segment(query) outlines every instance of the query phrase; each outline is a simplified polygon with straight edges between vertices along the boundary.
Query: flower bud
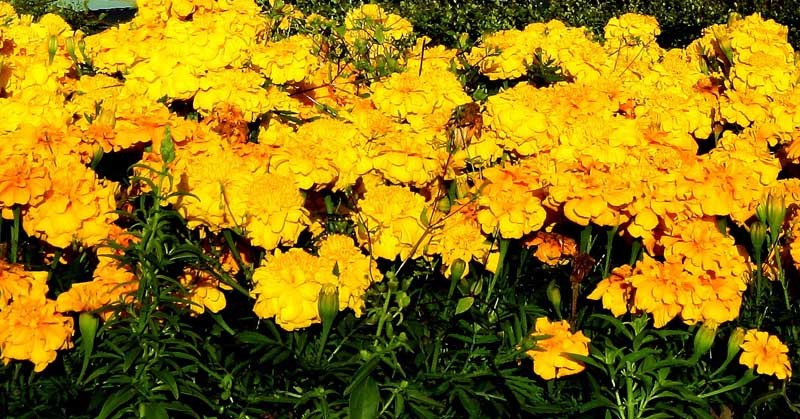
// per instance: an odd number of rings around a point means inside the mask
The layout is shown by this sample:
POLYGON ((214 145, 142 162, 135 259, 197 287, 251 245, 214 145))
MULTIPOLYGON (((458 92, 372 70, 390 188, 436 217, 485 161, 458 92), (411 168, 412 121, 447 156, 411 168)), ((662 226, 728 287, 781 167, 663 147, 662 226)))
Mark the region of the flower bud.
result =
POLYGON ((49 39, 48 48, 49 59, 48 64, 52 64, 53 61, 57 51, 57 39, 55 35, 51 35, 49 39))
POLYGON ((546 294, 549 301, 553 306, 557 313, 561 313, 561 304, 562 298, 561 294, 560 289, 557 285, 555 280, 551 280, 548 285, 546 290, 546 294))
POLYGON ((450 212, 451 207, 451 203, 449 198, 445 196, 444 198, 440 199, 437 203, 437 209, 441 212, 446 214, 450 212))
POLYGON ((708 352, 713 345, 716 335, 718 325, 714 322, 706 322, 700 326, 696 333, 695 333, 693 345, 693 357, 698 358, 708 352))
POLYGON ((726 362, 730 362, 741 350, 741 345, 744 341, 745 335, 745 331, 742 327, 738 327, 732 331, 729 337, 727 345, 727 351, 726 362))
POLYGON ((73 60, 77 62, 77 57, 75 53, 75 41, 74 37, 69 37, 65 39, 65 46, 66 50, 73 60))
POLYGON ((324 324, 333 321, 338 313, 339 309, 339 294, 337 286, 332 284, 325 284, 320 289, 318 301, 318 313, 320 318, 324 324))
POLYGON ((769 233, 775 238, 782 226, 787 212, 784 198, 775 196, 770 194, 765 201, 757 205, 756 214, 759 220, 768 226, 770 230, 769 233))
POLYGON ((86 312, 79 314, 79 327, 83 341, 85 342, 94 340, 99 324, 99 318, 93 314, 86 312))
POLYGON ((467 266, 465 261, 459 258, 457 258, 452 264, 450 269, 451 273, 451 279, 456 282, 460 281, 467 266))
POLYGON ((751 242, 754 248, 757 252, 761 250, 766 240, 767 230, 767 226, 763 222, 757 221, 750 225, 750 234, 751 242))

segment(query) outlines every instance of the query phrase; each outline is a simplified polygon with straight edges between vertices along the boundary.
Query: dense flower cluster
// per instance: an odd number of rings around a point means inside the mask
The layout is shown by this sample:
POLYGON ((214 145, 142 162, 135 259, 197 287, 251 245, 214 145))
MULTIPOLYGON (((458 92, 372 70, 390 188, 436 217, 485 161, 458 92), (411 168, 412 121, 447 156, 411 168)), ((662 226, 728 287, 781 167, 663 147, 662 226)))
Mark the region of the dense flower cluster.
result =
MULTIPOLYGON (((125 240, 115 223, 117 186, 86 167, 104 153, 138 151, 148 166, 166 164, 175 181, 169 202, 193 227, 214 235, 230 229, 269 255, 253 276, 254 313, 292 331, 320 321, 317 304, 322 289, 338 288, 339 307, 363 314, 365 289, 382 278, 374 259, 437 258, 446 274, 457 261, 480 263, 494 271, 498 257, 495 239, 517 239, 536 249, 534 256, 547 265, 564 264, 577 253, 575 241, 550 232, 558 225, 614 227, 627 240, 640 240, 647 253, 636 263, 615 268, 590 294, 616 315, 631 312, 651 313, 658 328, 677 318, 688 324, 735 320, 753 267, 744 248, 716 222, 724 217, 743 227, 753 218, 756 207, 771 192, 798 201, 797 179, 777 180, 800 160, 800 71, 784 27, 757 15, 711 27, 687 49, 663 50, 655 41, 661 30, 652 17, 630 14, 609 20, 603 43, 595 40, 584 30, 553 21, 487 35, 468 53, 467 62, 505 88, 476 104, 455 73, 457 52, 416 38, 409 21, 368 4, 347 13, 341 35, 345 46, 371 62, 401 66, 378 78, 347 59, 333 61, 320 34, 283 35, 292 22, 318 22, 290 7, 273 19, 250 0, 140 0, 136 18, 89 37, 74 31, 60 18, 49 14, 37 22, 0 3, 0 123, 0 215, 8 220, 18 214, 26 233, 58 248, 77 243, 101 253, 103 239, 125 240), (317 197, 346 196, 348 209, 339 212, 354 225, 354 237, 332 235, 322 239, 318 222, 325 217, 317 197), (532 68, 555 67, 562 80, 542 87, 526 82, 532 68), (457 116, 474 109, 476 123, 463 127, 457 116), (313 236, 314 249, 295 248, 305 232, 313 236), (174 145, 174 158, 160 155, 165 137, 174 145)), ((0 315, 15 326, 0 336, 2 359, 32 359, 39 371, 68 343, 72 323, 60 313, 96 310, 112 302, 129 300, 137 287, 131 271, 111 257, 101 257, 91 281, 74 284, 54 301, 44 298, 45 283, 33 276, 0 282, 0 315), (23 330, 34 346, 24 346, 13 330, 23 330)), ((534 335, 549 335, 532 354, 536 373, 547 379, 572 374, 583 368, 562 353, 587 353, 588 339, 563 324, 538 319, 534 335)), ((204 271, 187 269, 180 276, 197 313, 224 309, 226 286, 204 271)), ((794 209, 787 237, 790 257, 800 261, 800 229, 794 209)), ((139 176, 157 176, 137 168, 139 176)))

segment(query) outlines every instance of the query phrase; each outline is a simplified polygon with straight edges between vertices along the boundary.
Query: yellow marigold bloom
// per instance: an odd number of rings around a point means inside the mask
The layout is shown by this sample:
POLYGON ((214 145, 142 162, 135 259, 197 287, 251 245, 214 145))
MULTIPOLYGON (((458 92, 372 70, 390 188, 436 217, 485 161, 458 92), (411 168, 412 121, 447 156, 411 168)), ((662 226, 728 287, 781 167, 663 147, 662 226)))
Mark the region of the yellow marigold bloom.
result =
MULTIPOLYGON (((120 265, 117 260, 109 257, 100 257, 100 262, 94 271, 92 280, 87 282, 73 283, 70 289, 58 295, 56 302, 57 311, 64 313, 71 312, 85 312, 97 310, 112 303, 121 302, 130 302, 138 287, 138 281, 129 268, 120 265)), ((109 311, 100 313, 102 317, 106 319, 113 313, 109 311)))
POLYGON ((371 158, 373 166, 390 183, 408 185, 422 188, 441 175, 449 155, 443 144, 446 141, 443 136, 431 131, 416 132, 410 129, 405 125, 397 125, 393 131, 371 142, 368 154, 371 158))
POLYGON ((613 269, 609 276, 598 283, 595 290, 586 297, 591 300, 597 300, 602 299, 603 307, 611 311, 614 316, 618 317, 628 312, 633 294, 633 289, 629 280, 633 271, 631 266, 624 265, 613 269))
POLYGON ((357 247, 351 237, 343 235, 330 235, 322 240, 319 245, 319 257, 328 265, 326 265, 337 278, 338 284, 339 308, 343 310, 350 307, 355 313, 356 317, 361 317, 365 306, 363 297, 366 291, 372 283, 381 281, 384 277, 377 267, 376 262, 367 255, 363 254, 361 249, 357 247))
POLYGON ((318 299, 321 287, 327 284, 337 285, 337 279, 333 272, 333 266, 325 260, 297 248, 291 248, 285 254, 276 249, 273 255, 267 257, 266 263, 256 269, 253 275, 254 286, 251 294, 256 300, 253 310, 260 318, 274 317, 277 324, 285 330, 289 331, 310 326, 312 324, 320 322, 318 311, 318 299))
POLYGON ((300 126, 295 134, 290 135, 288 139, 275 147, 270 155, 269 168, 270 172, 293 178, 301 189, 320 189, 333 186, 334 190, 340 190, 355 184, 359 177, 373 168, 373 161, 367 157, 367 141, 352 124, 330 118, 321 118, 300 126))
MULTIPOLYGON (((59 294, 56 300, 56 308, 60 313, 75 312, 79 313, 98 310, 113 303, 119 302, 128 303, 132 301, 139 282, 129 267, 121 264, 118 258, 124 251, 111 247, 105 242, 95 248, 98 258, 98 264, 93 273, 91 281, 71 284, 70 289, 59 294)), ((119 227, 113 227, 110 232, 107 240, 125 248, 138 239, 138 238, 119 227)), ((108 310, 100 313, 101 317, 105 319, 112 315, 112 311, 108 310)))
POLYGON ((310 222, 308 211, 304 206, 305 198, 292 179, 274 174, 261 174, 255 173, 249 176, 248 182, 240 184, 244 189, 232 190, 232 193, 241 196, 244 200, 242 208, 247 209, 240 213, 250 215, 244 226, 246 233, 246 237, 250 238, 253 245, 260 246, 268 250, 273 249, 282 244, 290 245, 295 243, 300 234, 310 222))
POLYGON ((70 175, 53 176, 52 187, 45 196, 44 200, 38 204, 28 208, 23 217, 23 225, 28 235, 40 237, 54 246, 64 248, 70 245, 74 240, 89 246, 97 244, 108 235, 112 222, 118 218, 114 211, 116 207, 114 195, 116 189, 113 183, 103 180, 98 180, 96 174, 71 156, 57 157, 57 159, 51 171, 70 175))
POLYGON ((656 43, 656 38, 661 32, 658 22, 654 17, 630 13, 617 17, 612 17, 604 28, 605 38, 604 46, 608 54, 608 60, 613 62, 611 72, 620 75, 624 74, 628 77, 633 76, 635 72, 631 71, 632 66, 638 68, 637 63, 642 63, 646 66, 659 60, 664 51, 656 43))
POLYGON ((789 245, 789 252, 796 269, 800 270, 800 212, 795 208, 789 219, 789 236, 790 240, 789 245))
POLYGON ((483 171, 485 185, 480 188, 480 194, 478 198, 478 211, 477 218, 484 232, 491 235, 497 229, 502 237, 512 239, 520 238, 526 234, 539 229, 543 226, 547 214, 542 205, 541 198, 544 186, 539 178, 532 172, 532 168, 522 165, 509 165, 505 167, 499 166, 491 167, 483 171))
POLYGON ((562 265, 569 263, 569 258, 577 255, 577 244, 574 239, 560 234, 542 231, 538 231, 532 238, 524 241, 524 247, 538 247, 533 255, 538 260, 550 266, 562 265))
POLYGON ((410 69, 400 73, 395 73, 371 86, 372 93, 371 97, 377 108, 388 116, 403 119, 411 115, 426 115, 441 111, 449 114, 458 106, 471 102, 471 98, 465 93, 460 83, 454 74, 446 70, 434 69, 422 75, 410 69))
POLYGON ((546 91, 542 91, 529 84, 521 83, 511 88, 492 96, 487 100, 484 120, 488 129, 494 131, 506 149, 525 156, 541 153, 550 149, 556 145, 556 138, 551 137, 548 133, 549 123, 547 115, 551 107, 550 96, 546 91))
POLYGON ((319 65, 319 59, 310 52, 315 44, 311 37, 304 35, 296 35, 276 42, 271 42, 264 46, 256 46, 251 53, 251 61, 265 77, 275 84, 283 84, 291 82, 300 82, 319 65))
POLYGON ((191 301, 190 308, 195 315, 203 314, 207 308, 211 313, 217 313, 226 307, 226 299, 223 290, 232 290, 231 286, 222 282, 209 272, 197 269, 186 267, 179 277, 180 283, 187 288, 188 295, 183 297, 191 301))
POLYGON ((629 282, 634 289, 634 308, 649 313, 653 314, 655 328, 659 328, 665 325, 681 312, 681 307, 678 301, 678 289, 684 283, 690 284, 694 281, 682 268, 682 264, 674 261, 663 263, 657 261, 645 254, 643 260, 637 262, 634 272, 629 278, 629 282))
POLYGON ((743 19, 739 19, 729 25, 728 32, 732 54, 732 65, 729 76, 730 85, 736 90, 753 90, 761 94, 772 96, 790 91, 797 82, 798 71, 795 62, 794 51, 788 41, 788 28, 777 23, 773 20, 763 20, 759 14, 754 14, 743 19))
POLYGON ((449 278, 453 263, 459 259, 467 263, 461 276, 467 275, 469 271, 469 262, 474 260, 484 262, 489 256, 492 246, 483 232, 477 217, 477 203, 468 197, 452 203, 450 210, 434 233, 427 251, 430 255, 437 254, 441 256, 445 276, 449 278))
POLYGON ((533 360, 534 373, 546 380, 568 376, 582 372, 585 368, 584 364, 570 358, 568 354, 589 355, 589 347, 590 339, 585 336, 582 331, 571 333, 569 324, 566 320, 551 322, 545 317, 541 317, 536 320, 535 327, 532 337, 549 336, 543 339, 537 340, 535 349, 526 352, 533 360))
POLYGON ((382 7, 376 4, 365 4, 360 7, 350 10, 345 17, 345 27, 351 37, 363 39, 375 37, 375 29, 380 28, 384 37, 391 40, 399 39, 413 32, 413 28, 410 22, 402 17, 385 11, 382 7))
POLYGON ((788 355, 788 347, 780 341, 778 337, 765 332, 751 329, 746 332, 744 340, 740 347, 743 351, 739 358, 739 363, 757 371, 756 372, 760 374, 773 375, 782 380, 791 378, 792 373, 791 364, 788 355))
POLYGON ((4 309, 14 300, 27 295, 43 294, 47 292, 46 286, 47 272, 30 271, 26 271, 22 265, 16 264, 11 264, 0 258, 0 312, 4 309))
POLYGON ((720 99, 720 110, 722 118, 729 123, 734 123, 744 127, 750 126, 754 122, 767 120, 771 106, 769 97, 753 90, 726 90, 724 94, 720 99))
POLYGON ((483 37, 480 44, 472 48, 468 57, 470 64, 479 66, 481 73, 493 80, 504 79, 517 79, 526 73, 528 65, 532 64, 533 58, 532 52, 536 45, 541 43, 539 37, 531 31, 522 31, 515 29, 498 31, 483 37))
POLYGON ((274 110, 297 111, 299 104, 286 93, 272 87, 265 89, 261 87, 264 83, 263 77, 255 71, 234 69, 222 69, 204 75, 199 81, 199 89, 193 99, 193 107, 203 116, 209 115, 215 107, 222 103, 226 103, 238 107, 247 121, 251 122, 261 115, 274 110))
POLYGON ((664 257, 668 259, 674 258, 683 261, 685 270, 692 272, 712 271, 721 275, 732 276, 743 276, 749 269, 743 255, 743 249, 736 246, 733 237, 720 232, 713 217, 705 219, 693 219, 677 223, 660 239, 660 243, 664 248, 664 257))
POLYGON ((34 365, 34 371, 40 372, 57 357, 56 350, 68 349, 72 346, 71 337, 74 330, 73 319, 57 313, 55 302, 44 297, 47 292, 46 273, 26 272, 20 267, 0 262, 0 302, 0 324, 4 324, 0 331, 0 357, 7 366, 13 360, 30 360, 34 365))
POLYGON ((357 50, 365 43, 370 43, 368 51, 370 59, 375 59, 380 56, 402 54, 390 43, 413 34, 413 28, 410 22, 401 16, 387 12, 380 6, 376 4, 365 4, 358 8, 350 10, 345 17, 345 30, 344 38, 348 45, 357 50))
POLYGON ((358 202, 360 218, 357 233, 358 243, 376 258, 395 260, 399 255, 401 259, 420 256, 423 252, 426 243, 420 241, 425 233, 426 228, 423 219, 431 216, 432 212, 427 206, 423 196, 405 187, 399 186, 378 185, 370 186, 358 202))
POLYGON ((632 13, 627 13, 617 17, 612 17, 606 25, 604 31, 606 42, 608 47, 616 47, 628 45, 644 45, 655 42, 657 37, 661 32, 658 22, 654 17, 632 13))

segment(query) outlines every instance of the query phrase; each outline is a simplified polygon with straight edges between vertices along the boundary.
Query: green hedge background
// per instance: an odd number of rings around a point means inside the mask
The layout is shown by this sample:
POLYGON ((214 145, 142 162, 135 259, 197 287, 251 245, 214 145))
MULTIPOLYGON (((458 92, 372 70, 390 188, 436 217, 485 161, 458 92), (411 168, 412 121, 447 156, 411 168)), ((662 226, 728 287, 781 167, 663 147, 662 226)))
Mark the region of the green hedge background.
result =
MULTIPOLYGON (((662 32, 659 41, 663 47, 683 47, 699 36, 702 29, 712 24, 725 22, 730 11, 746 15, 758 12, 789 27, 789 40, 796 50, 800 49, 800 0, 746 0, 742 1, 726 0, 620 0, 608 1, 600 0, 381 0, 376 3, 410 20, 419 33, 429 36, 436 42, 452 46, 460 33, 467 32, 473 40, 483 33, 512 28, 521 28, 529 23, 558 19, 571 26, 586 26, 599 35, 609 18, 628 12, 635 12, 655 16, 661 24, 662 32)), ((60 10, 55 5, 55 1, 39 0, 11 0, 12 4, 21 12, 38 16, 49 11, 63 14, 74 27, 82 27, 91 31, 102 29, 104 24, 119 18, 125 18, 126 13, 115 13, 100 19, 100 13, 82 13, 60 10)), ((343 16, 346 11, 367 2, 362 0, 285 0, 307 13, 315 12, 328 17, 343 16)), ((267 0, 256 0, 266 5, 267 0)))

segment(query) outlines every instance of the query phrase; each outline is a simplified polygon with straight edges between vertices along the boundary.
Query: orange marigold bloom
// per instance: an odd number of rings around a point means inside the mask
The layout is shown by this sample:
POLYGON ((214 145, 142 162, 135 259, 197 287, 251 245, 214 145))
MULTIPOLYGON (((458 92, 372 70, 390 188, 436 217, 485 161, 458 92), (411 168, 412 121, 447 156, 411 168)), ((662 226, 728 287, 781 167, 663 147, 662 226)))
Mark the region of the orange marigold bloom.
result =
POLYGON ((52 187, 46 194, 43 201, 30 207, 23 217, 23 225, 28 235, 41 237, 53 246, 64 248, 70 245, 74 240, 89 246, 96 245, 107 236, 114 220, 119 217, 113 213, 116 205, 114 195, 116 186, 111 182, 98 179, 95 173, 71 156, 57 157, 51 172, 59 172, 58 176, 53 177, 52 187))
POLYGON ((562 265, 568 263, 569 258, 577 254, 577 244, 574 239, 562 235, 557 233, 551 233, 538 231, 534 237, 524 242, 526 247, 532 247, 536 245, 537 249, 533 256, 543 263, 551 266, 562 265))
POLYGON ((791 378, 792 373, 791 364, 788 355, 788 347, 780 341, 778 337, 762 331, 751 329, 746 332, 745 338, 744 342, 740 346, 743 350, 739 360, 740 364, 744 365, 750 368, 755 368, 758 374, 774 375, 781 380, 791 378))
POLYGON ((535 331, 530 335, 535 338, 537 337, 550 336, 536 341, 536 348, 526 352, 533 360, 534 372, 545 380, 562 377, 579 373, 585 369, 584 364, 569 358, 569 354, 575 354, 588 356, 590 339, 585 336, 582 331, 571 333, 569 323, 565 321, 550 322, 545 316, 536 320, 535 331))
POLYGON ((504 167, 500 166, 490 167, 482 172, 487 183, 480 190, 480 194, 477 201, 479 206, 477 218, 486 234, 493 234, 497 228, 504 238, 517 239, 528 233, 540 229, 543 225, 547 214, 542 205, 541 196, 543 189, 542 183, 536 174, 531 172, 531 168, 523 165, 509 165, 504 167))
MULTIPOLYGON (((492 249, 492 245, 483 232, 477 218, 477 206, 475 202, 467 197, 452 204, 449 212, 440 224, 441 228, 434 231, 431 242, 427 250, 428 254, 440 254, 445 276, 450 277, 452 264, 459 259, 467 263, 462 275, 466 276, 469 271, 469 264, 470 260, 483 261, 489 257, 489 253, 492 249)), ((487 269, 493 270, 495 266, 487 266, 487 269)))
POLYGON ((191 302, 190 308, 195 315, 203 314, 207 309, 213 313, 217 313, 226 307, 226 299, 223 290, 232 290, 232 287, 216 278, 214 275, 207 271, 185 267, 182 273, 179 277, 180 282, 187 288, 188 295, 184 297, 191 302))
POLYGON ((628 312, 634 290, 629 279, 634 271, 630 265, 624 265, 613 269, 609 276, 598 283, 595 289, 587 298, 593 300, 597 300, 602 299, 603 307, 611 311, 613 315, 617 317, 628 312))
POLYGON ((26 272, 21 266, 8 264, 0 260, 0 322, 3 326, 0 330, 0 357, 7 366, 12 360, 29 360, 34 363, 34 371, 39 372, 56 359, 56 350, 71 348, 72 344, 71 339, 74 329, 72 318, 61 315, 56 309, 56 302, 45 298, 48 289, 46 284, 47 272, 26 272))

